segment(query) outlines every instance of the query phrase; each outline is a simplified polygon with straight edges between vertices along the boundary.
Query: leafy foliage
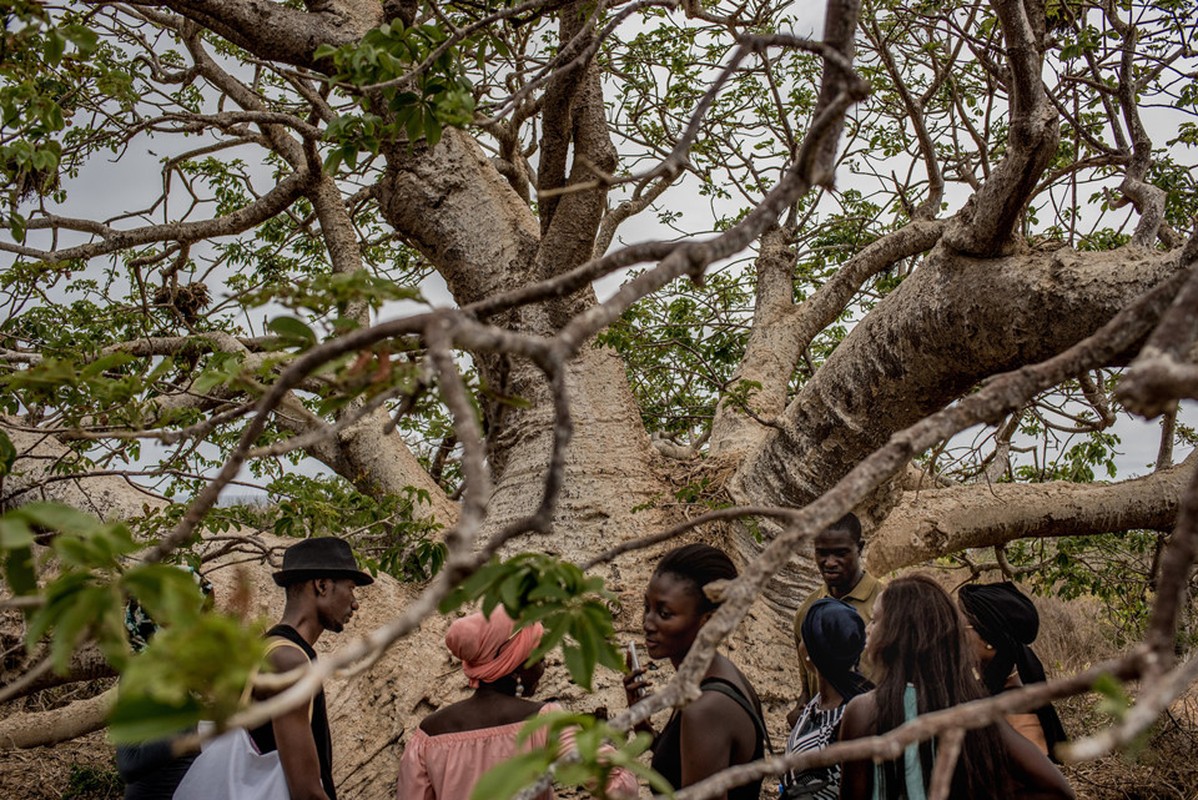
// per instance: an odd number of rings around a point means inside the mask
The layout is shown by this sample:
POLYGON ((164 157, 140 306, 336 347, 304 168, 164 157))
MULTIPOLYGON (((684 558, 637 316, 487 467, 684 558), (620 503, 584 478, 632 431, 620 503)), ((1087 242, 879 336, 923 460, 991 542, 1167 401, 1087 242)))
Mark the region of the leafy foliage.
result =
POLYGON ((599 344, 613 347, 623 357, 647 430, 682 439, 697 438, 710 424, 716 406, 743 355, 748 332, 748 313, 751 302, 750 288, 740 276, 722 273, 710 277, 703 292, 679 283, 671 293, 655 295, 635 305, 596 339, 599 344))
POLYGON ((596 666, 601 664, 622 673, 624 666, 619 649, 615 646, 610 605, 616 598, 605 589, 602 578, 586 576, 576 565, 539 553, 523 553, 502 561, 493 559, 454 589, 440 604, 441 613, 447 613, 467 602, 482 600, 482 612, 488 614, 501 603, 511 618, 523 624, 541 621, 545 629, 541 644, 528 657, 533 664, 561 643, 565 663, 573 681, 589 691, 596 666))
POLYGON ((326 136, 339 146, 326 157, 325 168, 334 173, 343 162, 351 169, 357 166, 358 152, 366 151, 377 156, 383 144, 396 141, 405 135, 410 146, 422 138, 430 148, 441 139, 443 125, 463 126, 473 121, 474 101, 470 83, 461 73, 458 48, 447 44, 447 35, 437 25, 427 24, 409 27, 397 19, 366 34, 360 42, 335 48, 325 44, 316 50, 316 59, 329 58, 333 63, 332 79, 351 83, 363 89, 362 104, 366 113, 340 116, 329 125, 326 136), (429 61, 428 68, 420 72, 409 86, 410 68, 429 61))
POLYGON ((212 720, 220 726, 241 707, 248 681, 261 665, 265 654, 261 625, 248 625, 242 620, 216 613, 205 613, 186 621, 177 618, 157 633, 144 650, 131 658, 124 670, 117 701, 109 717, 109 735, 116 742, 134 742, 164 737, 192 727, 201 720, 212 720))
POLYGON ((339 536, 352 542, 363 557, 364 566, 373 572, 382 571, 402 581, 418 581, 430 579, 439 571, 446 558, 446 547, 437 537, 443 526, 427 515, 418 513, 419 506, 430 504, 428 493, 408 486, 401 494, 368 495, 353 488, 339 478, 315 477, 292 474, 281 476, 269 485, 269 497, 273 502, 265 508, 265 515, 258 518, 256 524, 271 527, 277 535, 304 538, 316 536, 339 536))
POLYGON ((506 800, 544 774, 561 755, 559 742, 564 731, 573 732, 575 748, 574 758, 559 765, 553 773, 555 784, 570 787, 581 787, 593 796, 606 797, 604 789, 613 768, 626 769, 649 784, 658 793, 673 797, 673 787, 661 776, 640 762, 637 758, 651 745, 651 737, 646 733, 640 733, 625 742, 625 735, 590 715, 558 711, 536 716, 521 729, 517 742, 524 743, 544 728, 546 737, 545 745, 526 751, 492 768, 480 778, 471 795, 472 800, 506 800))
POLYGON ((65 675, 75 648, 86 640, 94 641, 112 666, 125 673, 112 716, 112 735, 123 742, 158 737, 186 728, 201 719, 225 720, 237 709, 247 679, 260 662, 264 650, 259 631, 237 619, 205 610, 204 598, 191 574, 171 565, 142 563, 126 566, 126 558, 139 549, 125 523, 105 523, 62 504, 34 502, 0 515, 0 547, 5 557, 5 580, 17 595, 39 594, 43 602, 29 613, 25 643, 29 649, 48 636, 52 665, 65 675), (144 652, 133 657, 125 624, 126 604, 132 596, 161 628, 144 652), (49 536, 54 569, 45 568, 46 583, 39 589, 31 552, 36 533, 49 536))

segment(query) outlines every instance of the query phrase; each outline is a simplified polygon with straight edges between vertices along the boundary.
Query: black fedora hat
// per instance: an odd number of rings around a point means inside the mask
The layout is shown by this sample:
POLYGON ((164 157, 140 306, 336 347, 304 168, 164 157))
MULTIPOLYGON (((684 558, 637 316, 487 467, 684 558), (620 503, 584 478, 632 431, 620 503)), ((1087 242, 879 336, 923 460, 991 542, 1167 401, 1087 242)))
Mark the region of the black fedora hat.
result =
POLYGON ((273 578, 276 584, 283 587, 295 583, 320 578, 350 578, 359 586, 371 584, 374 580, 370 575, 358 569, 351 549, 348 543, 336 537, 321 537, 303 540, 287 548, 283 558, 283 569, 274 573, 273 578))

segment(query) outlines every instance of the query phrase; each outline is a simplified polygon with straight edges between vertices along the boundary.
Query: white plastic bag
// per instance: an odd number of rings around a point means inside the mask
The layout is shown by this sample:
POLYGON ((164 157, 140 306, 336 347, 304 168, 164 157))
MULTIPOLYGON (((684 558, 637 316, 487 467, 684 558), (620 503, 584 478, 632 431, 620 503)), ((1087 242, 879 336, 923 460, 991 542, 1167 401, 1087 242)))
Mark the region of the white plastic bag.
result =
POLYGON ((229 731, 207 742, 173 795, 174 800, 288 800, 290 798, 278 751, 259 755, 246 729, 238 728, 229 731))

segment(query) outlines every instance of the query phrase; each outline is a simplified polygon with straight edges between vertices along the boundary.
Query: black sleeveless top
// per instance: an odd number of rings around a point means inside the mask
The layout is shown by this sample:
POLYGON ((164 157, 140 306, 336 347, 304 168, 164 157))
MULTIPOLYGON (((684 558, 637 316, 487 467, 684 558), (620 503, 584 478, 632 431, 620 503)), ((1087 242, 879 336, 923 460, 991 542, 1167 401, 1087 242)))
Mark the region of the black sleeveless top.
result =
MULTIPOLYGON (((322 688, 314 697, 312 703, 311 726, 318 757, 322 784, 329 800, 337 800, 332 774, 332 750, 325 695, 322 688)), ((296 630, 289 625, 279 624, 269 630, 265 637, 281 637, 295 644, 301 648, 310 661, 316 661, 317 654, 296 630)), ((261 753, 274 752, 277 748, 272 723, 268 722, 250 731, 250 736, 261 753)))
MULTIPOLYGON (((681 710, 675 710, 664 728, 654 741, 651 767, 664 777, 674 789, 682 789, 681 776, 682 763, 681 752, 681 710)), ((722 678, 710 677, 700 682, 700 691, 716 691, 727 696, 737 702, 754 723, 756 739, 752 760, 758 760, 764 756, 764 725, 753 705, 738 686, 722 678)), ((728 800, 760 800, 762 778, 728 790, 728 800)))

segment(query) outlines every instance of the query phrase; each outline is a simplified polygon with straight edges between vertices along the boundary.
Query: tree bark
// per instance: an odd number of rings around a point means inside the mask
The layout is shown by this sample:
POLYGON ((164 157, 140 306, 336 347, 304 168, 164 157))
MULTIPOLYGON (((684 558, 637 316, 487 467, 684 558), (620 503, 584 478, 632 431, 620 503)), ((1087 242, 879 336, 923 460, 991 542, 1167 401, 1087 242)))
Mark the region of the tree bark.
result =
POLYGON ((143 516, 148 509, 164 508, 168 503, 156 494, 138 487, 127 479, 110 475, 69 477, 64 479, 53 471, 54 465, 70 454, 70 450, 51 436, 20 430, 12 426, 19 423, 0 417, 0 429, 9 436, 19 456, 11 472, 0 485, 0 507, 14 506, 38 500, 56 501, 94 514, 105 519, 128 519, 143 516))
POLYGON ((822 493, 865 456, 886 442, 890 434, 947 405, 989 375, 1043 360, 1087 336, 1112 317, 1126 303, 1179 269, 1176 256, 1130 248, 1105 253, 1077 253, 1065 249, 984 260, 962 258, 938 246, 922 266, 854 329, 787 408, 779 430, 769 430, 761 446, 748 456, 730 486, 738 502, 799 507, 822 493))
POLYGON ((11 749, 51 745, 70 740, 103 728, 109 708, 115 700, 117 690, 115 686, 89 699, 76 701, 60 708, 41 712, 13 714, 0 721, 0 749, 11 749))
POLYGON ((1182 464, 1143 477, 1111 484, 1058 482, 1038 484, 1012 484, 974 485, 905 493, 902 501, 869 538, 866 554, 868 568, 877 575, 969 548, 996 546, 1020 539, 1088 535, 1139 529, 1170 530, 1176 519, 1181 497, 1196 458, 1192 456, 1182 464))

